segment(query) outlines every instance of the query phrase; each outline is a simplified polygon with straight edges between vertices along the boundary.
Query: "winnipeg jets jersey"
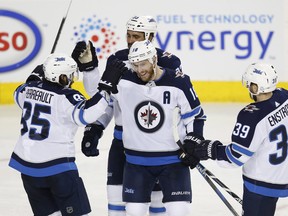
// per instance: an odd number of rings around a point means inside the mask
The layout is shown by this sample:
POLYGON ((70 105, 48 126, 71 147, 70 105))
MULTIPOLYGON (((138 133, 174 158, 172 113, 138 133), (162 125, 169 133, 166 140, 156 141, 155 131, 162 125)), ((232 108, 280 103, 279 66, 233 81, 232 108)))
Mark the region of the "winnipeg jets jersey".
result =
MULTIPOLYGON (((174 55, 171 54, 160 49, 156 48, 158 57, 157 62, 158 66, 173 69, 176 71, 173 73, 182 73, 181 70, 181 62, 179 58, 174 55)), ((113 113, 116 125, 114 133, 114 137, 118 139, 118 140, 122 140, 122 131, 121 124, 122 126, 122 121, 120 113, 121 112, 119 106, 115 101, 112 106, 113 106, 113 113)), ((113 55, 110 56, 107 61, 107 64, 110 64, 113 60, 117 59, 123 61, 130 70, 130 64, 128 63, 128 59, 129 49, 124 49, 119 51, 118 51, 113 55)))
POLYGON ((273 92, 273 96, 268 100, 256 103, 252 103, 242 109, 238 115, 237 120, 232 135, 232 143, 226 147, 226 158, 230 161, 230 165, 239 166, 243 166, 243 177, 245 186, 251 191, 263 195, 275 197, 288 197, 288 137, 287 133, 288 129, 288 91, 283 89, 277 89, 273 92))
POLYGON ((103 114, 108 105, 107 101, 100 93, 96 93, 91 99, 85 100, 84 96, 79 92, 69 88, 65 88, 57 84, 46 81, 39 81, 26 83, 18 87, 14 93, 14 100, 23 111, 21 121, 22 126, 20 135, 11 158, 9 165, 24 174, 37 177, 53 175, 59 173, 69 170, 78 169, 74 163, 75 157, 74 137, 77 130, 78 126, 83 126, 93 122, 103 114))
POLYGON ((123 129, 123 140, 127 161, 131 163, 145 165, 160 165, 179 162, 177 155, 177 151, 179 148, 175 142, 173 136, 173 113, 176 108, 180 109, 181 120, 184 126, 183 131, 187 132, 196 131, 202 131, 205 118, 203 110, 197 97, 194 91, 189 77, 185 75, 180 76, 176 76, 174 70, 164 69, 162 75, 158 80, 145 83, 138 78, 137 74, 130 71, 123 75, 117 87, 119 92, 114 95, 121 109, 121 113, 123 129), (196 117, 199 121, 194 121, 196 117))
MULTIPOLYGON (((176 74, 180 74, 182 73, 181 62, 179 58, 178 57, 160 49, 156 48, 158 58, 157 63, 160 67, 171 68, 169 69, 174 69, 176 74)), ((110 105, 111 109, 109 111, 107 108, 107 114, 98 119, 98 123, 102 124, 105 128, 106 127, 114 115, 115 120, 116 128, 120 128, 120 131, 116 130, 114 134, 115 135, 117 139, 121 140, 122 138, 122 129, 121 124, 122 126, 121 119, 120 110, 119 106, 115 103, 111 103, 110 105)), ((84 82, 85 91, 90 95, 90 96, 95 94, 98 90, 97 89, 97 85, 95 88, 95 83, 99 83, 99 73, 84 72, 83 75, 83 79, 87 82, 84 82)), ((107 59, 107 64, 110 64, 113 60, 117 59, 123 61, 130 70, 130 64, 129 66, 128 59, 129 49, 124 49, 118 51, 112 55, 107 59)))

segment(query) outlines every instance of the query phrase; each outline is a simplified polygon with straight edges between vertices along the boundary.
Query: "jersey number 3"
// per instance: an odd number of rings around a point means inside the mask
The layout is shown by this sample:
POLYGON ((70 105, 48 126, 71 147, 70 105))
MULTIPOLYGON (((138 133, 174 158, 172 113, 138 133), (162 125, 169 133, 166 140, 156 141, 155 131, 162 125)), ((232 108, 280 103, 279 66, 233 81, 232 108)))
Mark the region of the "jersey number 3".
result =
POLYGON ((23 126, 22 130, 21 128, 21 133, 22 137, 25 133, 29 132, 29 138, 33 140, 42 140, 46 139, 49 135, 50 126, 50 122, 46 119, 41 118, 39 117, 41 113, 50 114, 51 114, 51 107, 46 105, 35 104, 34 111, 32 105, 32 104, 28 102, 24 102, 22 120, 21 118, 21 123, 23 126), (41 129, 40 133, 37 133, 37 129, 36 126, 40 127, 41 129), (28 126, 28 122, 31 117, 31 122, 28 126), (24 114, 24 110, 25 108, 25 112, 24 114))
POLYGON ((279 155, 277 153, 273 154, 270 155, 269 160, 271 164, 276 165, 281 163, 286 160, 287 154, 288 145, 287 140, 287 131, 285 126, 284 125, 280 125, 280 126, 276 128, 269 133, 269 138, 271 142, 276 141, 279 141, 279 137, 280 138, 282 138, 280 141, 280 142, 277 142, 277 150, 281 150, 281 156, 277 156, 279 155))

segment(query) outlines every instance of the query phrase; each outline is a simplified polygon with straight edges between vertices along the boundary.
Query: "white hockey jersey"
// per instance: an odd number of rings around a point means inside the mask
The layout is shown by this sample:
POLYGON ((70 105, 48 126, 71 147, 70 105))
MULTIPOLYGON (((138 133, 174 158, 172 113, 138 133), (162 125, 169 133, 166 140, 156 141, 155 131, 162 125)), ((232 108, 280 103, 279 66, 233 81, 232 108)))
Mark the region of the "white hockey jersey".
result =
POLYGON ((243 166, 243 177, 245 186, 251 191, 260 194, 273 197, 288 197, 288 137, 287 133, 288 129, 288 91, 283 89, 277 89, 273 92, 273 96, 268 100, 256 103, 251 103, 240 111, 232 134, 232 143, 220 152, 216 159, 222 161, 223 159, 230 162, 222 165, 239 166, 243 166))
MULTIPOLYGON (((115 123, 114 134, 114 138, 119 139, 117 140, 122 140, 122 133, 123 129, 122 127, 121 110, 117 101, 113 101, 110 105, 110 109, 107 109, 107 113, 97 120, 97 123, 100 124, 106 128, 109 123, 114 116, 115 123)), ((165 68, 173 69, 175 74, 181 72, 181 63, 180 59, 176 56, 166 52, 160 49, 156 48, 158 57, 157 62, 158 66, 165 68)), ((94 84, 99 82, 99 74, 96 73, 95 76, 90 72, 84 72, 84 80, 87 80, 86 85, 84 85, 86 91, 89 95, 93 94, 98 91, 94 84)), ((118 51, 108 57, 106 65, 110 64, 117 59, 123 61, 126 65, 126 67, 130 69, 130 65, 128 59, 129 49, 127 48, 118 51)), ((202 136, 202 131, 201 134, 202 136)))
POLYGON ((180 109, 181 119, 183 123, 183 128, 184 134, 194 131, 202 133, 205 118, 203 110, 191 84, 189 76, 176 76, 174 70, 164 69, 162 75, 158 80, 145 83, 138 78, 137 74, 130 71, 124 74, 117 87, 119 92, 114 95, 121 109, 121 114, 123 129, 123 140, 127 161, 131 163, 152 166, 180 162, 177 156, 179 148, 175 142, 173 136, 173 113, 176 107, 180 109), (194 121, 197 116, 198 120, 194 121))
POLYGON ((75 162, 75 152, 74 139, 78 126, 84 126, 93 122, 103 114, 108 105, 107 101, 100 93, 96 93, 91 99, 85 100, 84 96, 79 92, 69 88, 65 88, 57 84, 46 81, 38 81, 26 83, 18 87, 14 93, 14 100, 23 111, 21 121, 22 127, 21 132, 10 161, 9 165, 24 174, 37 177, 48 176, 63 172, 69 170, 77 169, 75 162))

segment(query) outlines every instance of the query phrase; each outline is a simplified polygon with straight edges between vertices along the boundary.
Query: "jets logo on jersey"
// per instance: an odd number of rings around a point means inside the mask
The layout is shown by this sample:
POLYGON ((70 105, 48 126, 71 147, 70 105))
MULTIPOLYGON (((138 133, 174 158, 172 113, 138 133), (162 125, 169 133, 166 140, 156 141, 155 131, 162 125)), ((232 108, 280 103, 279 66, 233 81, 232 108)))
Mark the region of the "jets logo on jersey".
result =
POLYGON ((137 125, 140 130, 145 132, 147 133, 151 133, 156 131, 160 129, 163 124, 165 116, 164 117, 164 112, 161 106, 157 103, 153 101, 144 101, 142 102, 136 106, 134 113, 135 120, 137 125))
POLYGON ((259 110, 259 108, 258 108, 254 105, 249 105, 245 107, 244 110, 244 111, 253 112, 257 110, 259 110))
POLYGON ((175 68, 175 77, 177 78, 178 77, 182 77, 183 78, 184 77, 184 73, 182 72, 181 68, 177 68, 176 70, 175 68))
POLYGON ((166 51, 164 52, 163 53, 162 57, 166 57, 171 58, 171 57, 173 54, 166 51))

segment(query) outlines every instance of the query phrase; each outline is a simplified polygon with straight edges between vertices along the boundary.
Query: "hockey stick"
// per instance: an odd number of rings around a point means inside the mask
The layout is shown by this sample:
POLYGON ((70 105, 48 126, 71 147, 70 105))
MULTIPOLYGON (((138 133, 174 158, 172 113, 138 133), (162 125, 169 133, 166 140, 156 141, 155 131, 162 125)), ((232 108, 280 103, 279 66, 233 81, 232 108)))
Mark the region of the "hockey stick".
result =
POLYGON ((72 5, 72 0, 70 0, 70 2, 66 13, 64 17, 63 17, 60 25, 55 39, 54 42, 52 49, 50 54, 54 53, 54 52, 56 48, 56 46, 58 42, 61 32, 65 22, 67 16, 70 9, 71 3, 72 5))
MULTIPOLYGON (((235 209, 234 209, 228 201, 221 192, 215 185, 209 177, 208 173, 207 175, 207 170, 200 162, 196 167, 199 172, 211 187, 232 213, 235 216, 239 216, 235 209)), ((183 152, 185 155, 186 153, 184 152, 186 152, 181 141, 180 141, 177 130, 177 125, 178 111, 179 110, 175 109, 173 119, 173 127, 174 125, 173 135, 176 143, 183 152)))
MULTIPOLYGON (((224 203, 232 213, 235 216, 239 216, 235 209, 234 209, 224 196, 220 191, 215 185, 209 177, 208 173, 207 175, 207 170, 200 162, 196 167, 199 172, 203 177, 216 193, 219 197, 224 203)), ((185 155, 185 148, 184 150, 183 145, 179 139, 178 141, 176 141, 177 144, 184 153, 185 155)))
POLYGON ((207 175, 219 185, 229 194, 240 204, 242 205, 243 202, 241 198, 227 187, 223 182, 219 179, 210 171, 206 168, 200 163, 197 165, 197 169, 200 170, 200 169, 203 170, 206 174, 207 175))

